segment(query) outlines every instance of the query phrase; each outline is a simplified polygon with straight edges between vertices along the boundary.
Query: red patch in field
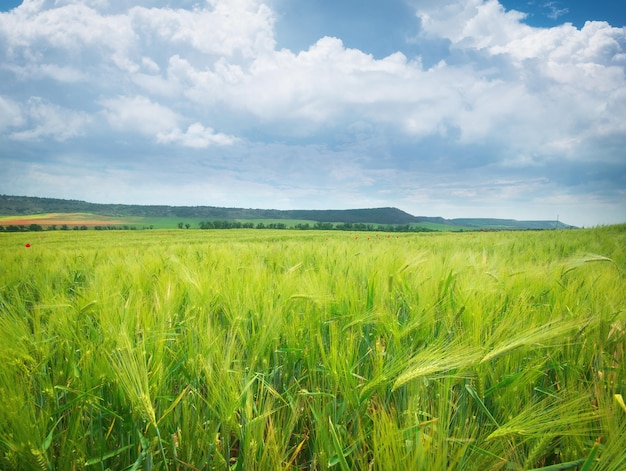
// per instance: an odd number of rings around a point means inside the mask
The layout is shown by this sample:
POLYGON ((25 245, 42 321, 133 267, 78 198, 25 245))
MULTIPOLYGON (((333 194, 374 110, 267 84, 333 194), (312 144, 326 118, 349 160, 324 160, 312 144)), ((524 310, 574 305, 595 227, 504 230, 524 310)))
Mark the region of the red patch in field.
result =
POLYGON ((30 243, 26 243, 25 246, 26 248, 30 248, 31 246, 31 244, 30 243))
POLYGON ((47 217, 39 217, 35 218, 25 217, 17 217, 9 219, 2 219, 0 225, 7 226, 11 225, 22 226, 28 226, 32 224, 36 224, 45 227, 66 225, 70 227, 77 226, 85 226, 90 227, 97 226, 118 225, 129 224, 128 222, 112 218, 93 218, 80 214, 73 216, 73 214, 60 214, 47 217))

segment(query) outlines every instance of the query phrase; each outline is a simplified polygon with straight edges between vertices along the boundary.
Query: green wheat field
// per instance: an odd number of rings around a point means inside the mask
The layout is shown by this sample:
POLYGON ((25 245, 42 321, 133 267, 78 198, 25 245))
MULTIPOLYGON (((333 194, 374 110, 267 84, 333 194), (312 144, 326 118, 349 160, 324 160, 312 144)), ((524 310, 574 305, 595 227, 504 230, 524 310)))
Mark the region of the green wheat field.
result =
POLYGON ((577 230, 532 232, 394 234, 303 231, 76 231, 0 234, 0 470, 478 470, 626 470, 626 282, 626 225, 577 230))

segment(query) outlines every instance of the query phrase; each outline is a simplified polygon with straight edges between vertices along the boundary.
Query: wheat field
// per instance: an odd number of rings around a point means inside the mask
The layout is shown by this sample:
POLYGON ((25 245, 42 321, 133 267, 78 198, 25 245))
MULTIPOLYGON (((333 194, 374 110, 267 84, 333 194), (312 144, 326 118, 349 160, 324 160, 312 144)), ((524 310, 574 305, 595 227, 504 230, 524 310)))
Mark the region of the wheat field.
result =
POLYGON ((626 470, 626 368, 624 360, 626 331, 626 225, 579 230, 531 232, 394 234, 309 231, 84 231, 0 234, 0 468, 6 470, 326 470, 626 470))

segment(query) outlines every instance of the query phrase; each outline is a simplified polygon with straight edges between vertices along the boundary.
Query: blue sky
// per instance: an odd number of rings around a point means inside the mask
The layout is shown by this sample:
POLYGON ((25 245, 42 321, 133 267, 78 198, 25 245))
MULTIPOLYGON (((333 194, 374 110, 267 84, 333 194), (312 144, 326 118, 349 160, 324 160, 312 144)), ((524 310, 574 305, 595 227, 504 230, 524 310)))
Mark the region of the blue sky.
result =
POLYGON ((395 206, 415 215, 559 220, 581 226, 626 222, 626 10, 615 1, 463 0, 207 0, 27 0, 22 2, 0 1, 0 193, 135 204, 203 205, 287 209, 353 208, 395 206))

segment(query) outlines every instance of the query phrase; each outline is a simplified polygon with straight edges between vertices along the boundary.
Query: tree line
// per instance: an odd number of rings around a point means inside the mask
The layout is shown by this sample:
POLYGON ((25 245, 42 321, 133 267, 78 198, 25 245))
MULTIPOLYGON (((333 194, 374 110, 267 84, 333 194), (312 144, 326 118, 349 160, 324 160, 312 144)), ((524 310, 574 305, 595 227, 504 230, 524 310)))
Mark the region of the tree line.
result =
MULTIPOLYGON (((336 224, 327 222, 299 223, 292 226, 278 222, 245 222, 230 220, 216 220, 212 221, 202 221, 198 224, 200 229, 265 229, 288 230, 328 230, 370 232, 433 232, 434 230, 422 227, 408 225, 379 225, 360 223, 344 223, 336 224)), ((27 225, 14 225, 0 226, 0 232, 27 232, 81 230, 89 230, 90 226, 82 225, 70 226, 66 224, 60 225, 50 225, 44 226, 35 223, 27 225)), ((92 230, 137 230, 137 226, 123 225, 95 225, 92 230)), ((180 222, 177 225, 179 229, 188 229, 192 227, 190 223, 180 222)), ((142 230, 154 229, 154 225, 141 227, 142 230)))
MULTIPOLYGON (((200 229, 284 229, 307 230, 328 230, 351 231, 390 232, 436 232, 432 229, 407 224, 399 225, 379 225, 360 223, 344 223, 336 224, 328 222, 302 223, 295 224, 294 226, 288 226, 284 223, 268 223, 258 222, 258 223, 227 220, 215 220, 213 221, 202 221, 198 224, 200 229)), ((184 227, 190 229, 191 225, 180 222, 177 226, 181 229, 184 227)))

